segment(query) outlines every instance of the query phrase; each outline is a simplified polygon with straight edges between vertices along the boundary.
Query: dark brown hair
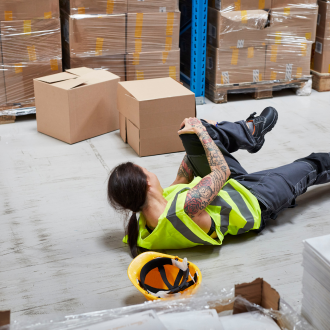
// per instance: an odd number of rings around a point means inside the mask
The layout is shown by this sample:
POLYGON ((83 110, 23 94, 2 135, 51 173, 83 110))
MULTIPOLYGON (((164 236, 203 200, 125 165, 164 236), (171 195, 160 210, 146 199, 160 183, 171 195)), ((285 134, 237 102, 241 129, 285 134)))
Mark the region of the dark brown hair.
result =
POLYGON ((147 191, 148 189, 147 176, 140 167, 130 162, 127 162, 119 165, 112 170, 108 183, 108 199, 111 205, 117 210, 123 211, 124 210, 129 210, 133 212, 125 229, 128 236, 128 242, 133 259, 138 255, 139 251, 137 244, 139 229, 136 213, 140 211, 146 202, 147 191))

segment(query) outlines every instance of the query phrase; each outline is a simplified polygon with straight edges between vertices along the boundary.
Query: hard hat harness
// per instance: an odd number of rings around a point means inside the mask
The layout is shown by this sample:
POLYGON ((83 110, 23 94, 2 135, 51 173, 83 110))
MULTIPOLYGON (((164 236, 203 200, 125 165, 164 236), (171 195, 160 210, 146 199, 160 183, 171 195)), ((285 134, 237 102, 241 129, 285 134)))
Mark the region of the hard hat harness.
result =
POLYGON ((197 273, 195 273, 193 278, 191 281, 187 282, 189 275, 191 276, 189 272, 189 267, 184 270, 180 269, 176 278, 173 285, 170 284, 166 276, 164 265, 173 265, 179 267, 173 261, 174 259, 162 257, 156 258, 150 261, 143 266, 140 273, 140 280, 139 282, 141 287, 149 292, 156 294, 160 291, 165 291, 169 294, 177 293, 186 289, 196 283, 197 279, 197 273), (145 279, 149 272, 157 267, 163 281, 168 288, 168 290, 164 289, 155 288, 146 284, 145 283, 145 279))

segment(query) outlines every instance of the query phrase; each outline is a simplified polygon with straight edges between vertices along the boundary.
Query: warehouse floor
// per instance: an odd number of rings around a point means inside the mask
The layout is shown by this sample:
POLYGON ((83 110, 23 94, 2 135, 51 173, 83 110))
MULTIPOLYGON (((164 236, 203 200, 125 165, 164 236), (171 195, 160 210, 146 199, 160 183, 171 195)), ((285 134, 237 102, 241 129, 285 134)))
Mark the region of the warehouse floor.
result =
MULTIPOLYGON (((128 248, 123 242, 123 219, 108 206, 106 198, 106 186, 109 171, 120 162, 133 161, 157 174, 164 187, 171 185, 184 154, 179 153, 139 158, 129 146, 123 143, 117 131, 73 145, 69 145, 37 132, 35 118, 19 118, 16 123, 0 126, 0 215, 0 310, 11 309, 13 320, 34 322, 40 320, 57 319, 65 315, 111 308, 144 302, 144 298, 132 285, 125 272, 131 260, 128 248)), ((212 289, 218 289, 262 277, 278 290, 282 297, 299 310, 301 305, 302 253, 304 239, 330 233, 330 184, 311 189, 297 201, 298 207, 284 212, 259 235, 251 233, 236 237, 227 237, 222 247, 199 247, 192 249, 166 252, 188 258, 199 266, 203 275, 203 284, 212 289)), ((228 104, 216 105, 208 101, 206 105, 197 107, 198 117, 207 119, 236 121, 247 117, 253 111, 259 112, 266 106, 275 106, 279 112, 279 120, 274 130, 268 134, 263 149, 255 155, 240 150, 236 155, 247 171, 256 171, 282 165, 315 151, 330 151, 330 93, 319 93, 314 90, 310 97, 295 96, 292 91, 276 92, 273 99, 256 101, 246 96, 232 96, 228 104)))

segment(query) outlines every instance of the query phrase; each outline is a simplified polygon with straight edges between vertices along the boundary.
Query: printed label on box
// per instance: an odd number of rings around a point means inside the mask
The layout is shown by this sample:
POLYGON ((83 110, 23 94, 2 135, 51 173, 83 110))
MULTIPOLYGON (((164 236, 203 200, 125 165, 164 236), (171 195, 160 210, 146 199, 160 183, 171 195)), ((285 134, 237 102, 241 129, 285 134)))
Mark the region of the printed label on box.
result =
POLYGON ((218 10, 222 9, 221 8, 221 0, 215 0, 215 8, 218 10))
POLYGON ((159 12, 166 12, 166 7, 159 7, 159 12))
POLYGON ((209 24, 209 29, 208 33, 212 38, 216 38, 216 27, 210 23, 209 24))
POLYGON ((287 80, 291 80, 292 74, 292 70, 293 64, 286 64, 286 72, 285 79, 287 80))
POLYGON ((222 72, 222 84, 228 84, 230 83, 229 76, 229 72, 222 72))
POLYGON ((213 61, 212 57, 207 57, 207 69, 212 69, 213 67, 213 61))
POLYGON ((244 46, 244 40, 238 40, 237 43, 237 48, 243 48, 244 46))
POLYGON ((253 82, 259 82, 259 70, 253 70, 253 82))
POLYGON ((316 52, 320 54, 322 54, 322 43, 321 43, 317 41, 316 40, 315 51, 316 52))

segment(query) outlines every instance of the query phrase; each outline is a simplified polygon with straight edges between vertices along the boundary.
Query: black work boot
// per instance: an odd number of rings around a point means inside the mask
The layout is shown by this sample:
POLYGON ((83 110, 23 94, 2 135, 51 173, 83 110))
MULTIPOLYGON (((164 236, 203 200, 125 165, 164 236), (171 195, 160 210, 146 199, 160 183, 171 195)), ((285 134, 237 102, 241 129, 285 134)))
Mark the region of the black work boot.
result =
POLYGON ((252 150, 248 150, 248 152, 253 153, 255 153, 259 151, 263 145, 265 141, 265 137, 264 139, 265 134, 271 131, 275 125, 278 119, 278 113, 276 109, 272 107, 267 107, 261 112, 260 116, 255 117, 256 113, 256 111, 247 118, 246 122, 253 122, 254 126, 254 130, 253 135, 257 144, 256 145, 252 150))

